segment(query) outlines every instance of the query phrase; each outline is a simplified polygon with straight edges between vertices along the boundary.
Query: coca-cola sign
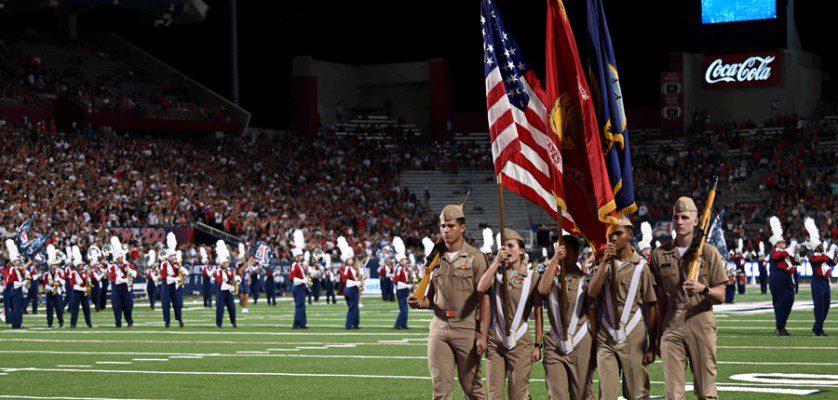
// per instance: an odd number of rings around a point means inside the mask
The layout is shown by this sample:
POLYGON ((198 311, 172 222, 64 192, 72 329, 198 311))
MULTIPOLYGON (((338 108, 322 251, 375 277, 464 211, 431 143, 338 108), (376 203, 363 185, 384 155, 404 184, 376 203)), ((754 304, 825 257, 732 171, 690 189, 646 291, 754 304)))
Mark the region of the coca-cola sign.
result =
POLYGON ((775 86, 779 84, 779 71, 780 67, 779 56, 778 52, 765 52, 763 53, 756 53, 714 56, 705 56, 704 63, 704 85, 711 88, 720 87, 748 87, 775 86))

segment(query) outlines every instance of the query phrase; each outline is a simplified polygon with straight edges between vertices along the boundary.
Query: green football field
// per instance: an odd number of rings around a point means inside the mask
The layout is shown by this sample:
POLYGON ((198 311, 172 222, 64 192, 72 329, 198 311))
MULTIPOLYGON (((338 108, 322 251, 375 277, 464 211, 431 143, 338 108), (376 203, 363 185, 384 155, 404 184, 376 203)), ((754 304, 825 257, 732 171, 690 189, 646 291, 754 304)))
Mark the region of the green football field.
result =
MULTIPOLYGON (((238 329, 233 329, 226 319, 223 329, 215 328, 215 309, 205 309, 191 297, 184 312, 186 328, 163 329, 161 309, 151 312, 146 301, 136 303, 134 328, 114 329, 111 309, 94 314, 94 329, 46 329, 44 311, 24 317, 27 330, 15 331, 0 325, 0 398, 203 399, 207 398, 358 399, 429 399, 431 391, 426 355, 427 326, 432 314, 411 310, 408 331, 393 331, 398 306, 370 296, 363 300, 360 331, 343 330, 346 306, 341 297, 336 305, 315 304, 307 307, 309 331, 292 331, 293 303, 285 299, 272 308, 261 301, 247 314, 238 313, 238 329)), ((830 337, 814 337, 811 331, 813 318, 811 309, 793 311, 788 327, 792 337, 774 337, 773 313, 718 313, 718 385, 722 399, 838 399, 838 322, 827 320, 826 330, 830 337)), ((533 367, 531 390, 534 399, 547 398, 543 370, 540 363, 533 367)), ((650 367, 653 396, 663 395, 662 367, 659 361, 650 367)), ((751 294, 737 297, 737 303, 770 301, 767 295, 751 294)), ((802 287, 797 300, 812 301, 807 287, 802 287)), ((749 287, 750 294, 759 291, 749 287)))

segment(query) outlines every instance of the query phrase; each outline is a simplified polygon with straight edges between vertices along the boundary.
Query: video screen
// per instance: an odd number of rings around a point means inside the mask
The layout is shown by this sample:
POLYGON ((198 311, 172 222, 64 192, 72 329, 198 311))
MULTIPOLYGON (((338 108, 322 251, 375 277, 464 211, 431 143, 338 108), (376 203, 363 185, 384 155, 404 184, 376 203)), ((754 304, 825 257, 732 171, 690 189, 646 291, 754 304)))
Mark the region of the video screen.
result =
POLYGON ((702 4, 702 24, 715 24, 758 20, 777 19, 777 9, 776 0, 701 0, 702 4))

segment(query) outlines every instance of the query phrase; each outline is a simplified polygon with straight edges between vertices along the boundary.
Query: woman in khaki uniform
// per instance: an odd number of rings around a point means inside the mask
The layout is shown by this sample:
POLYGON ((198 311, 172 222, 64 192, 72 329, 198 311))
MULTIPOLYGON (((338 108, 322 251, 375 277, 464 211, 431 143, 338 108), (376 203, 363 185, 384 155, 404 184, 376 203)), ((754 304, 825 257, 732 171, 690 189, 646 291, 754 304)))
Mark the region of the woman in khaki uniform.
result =
MULTIPOLYGON (((580 242, 574 237, 566 234, 563 238, 564 246, 555 246, 556 250, 542 277, 538 292, 547 302, 551 331, 544 335, 544 366, 548 392, 551 400, 562 400, 567 399, 582 400, 592 398, 593 354, 593 339, 596 334, 595 309, 586 295, 586 287, 589 280, 577 262, 580 242), (561 317, 560 304, 560 281, 557 273, 565 273, 567 289, 567 305, 564 311, 567 315, 568 325, 566 336, 561 317)), ((535 308, 537 318, 541 316, 542 302, 539 300, 535 308)))
POLYGON ((650 382, 646 366, 654 361, 653 335, 647 340, 647 324, 654 327, 657 323, 656 309, 654 305, 657 300, 653 284, 653 278, 646 262, 630 243, 633 236, 632 223, 625 217, 620 217, 620 226, 609 234, 609 243, 604 251, 602 262, 597 268, 588 287, 588 296, 597 300, 602 312, 600 319, 596 353, 601 399, 615 399, 620 389, 620 376, 622 372, 623 397, 630 400, 649 399, 650 382), (646 320, 644 324, 641 307, 646 310, 646 320), (611 275, 616 269, 616 279, 611 275))
MULTIPOLYGON (((540 358, 540 348, 533 348, 527 322, 535 300, 540 274, 526 265, 524 240, 518 233, 510 229, 504 229, 505 242, 487 271, 479 281, 478 293, 486 293, 493 287, 494 331, 489 336, 486 360, 487 378, 490 399, 504 399, 504 384, 508 376, 508 395, 510 400, 530 399, 529 383, 532 364, 540 358), (509 303, 503 304, 503 273, 507 274, 506 290, 508 294, 509 303), (504 272, 498 273, 499 268, 504 272)), ((542 314, 536 314, 536 338, 540 337, 543 323, 542 314)))
POLYGON ((434 390, 433 399, 448 400, 453 398, 455 372, 466 399, 486 399, 480 370, 481 358, 487 347, 490 316, 490 300, 488 294, 477 292, 477 284, 487 269, 486 256, 477 249, 464 242, 463 235, 466 230, 464 213, 459 206, 451 205, 445 207, 440 215, 440 229, 445 245, 444 253, 440 257, 439 263, 432 273, 427 295, 421 302, 411 295, 407 302, 411 308, 432 309, 434 314, 430 327, 427 355, 434 390))
POLYGON ((698 210, 693 200, 688 197, 680 197, 673 208, 673 223, 676 233, 675 241, 654 249, 651 255, 651 269, 657 283, 658 315, 664 315, 658 331, 660 354, 663 362, 666 399, 680 400, 685 398, 685 367, 688 361, 693 375, 694 392, 698 399, 717 399, 716 382, 716 369, 717 327, 712 307, 723 302, 727 278, 722 257, 716 248, 707 242, 700 257, 701 263, 697 281, 686 280, 695 250, 691 249, 695 228, 699 223, 698 210))

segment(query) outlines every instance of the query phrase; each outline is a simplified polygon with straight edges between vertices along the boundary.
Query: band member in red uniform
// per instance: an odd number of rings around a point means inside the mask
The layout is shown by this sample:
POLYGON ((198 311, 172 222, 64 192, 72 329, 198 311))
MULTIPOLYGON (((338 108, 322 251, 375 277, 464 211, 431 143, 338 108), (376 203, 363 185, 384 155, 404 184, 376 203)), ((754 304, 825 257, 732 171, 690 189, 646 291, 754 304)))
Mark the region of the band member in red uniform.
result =
POLYGON ((61 329, 64 324, 63 311, 64 313, 64 303, 62 297, 62 292, 65 285, 65 278, 63 272, 58 267, 61 261, 58 257, 57 252, 54 246, 50 244, 46 248, 49 270, 43 274, 42 283, 46 297, 47 315, 47 319, 48 327, 52 328, 54 319, 57 315, 58 324, 61 329))
POLYGON ((215 281, 217 282, 216 315, 216 324, 218 328, 222 327, 225 306, 229 315, 230 321, 233 327, 237 329, 234 297, 237 291, 238 284, 241 283, 241 279, 236 273, 234 269, 230 268, 230 254, 225 242, 220 239, 216 244, 216 254, 215 281))
POLYGON ((92 293, 91 282, 88 272, 84 270, 84 264, 77 246, 74 246, 71 251, 72 263, 73 267, 67 278, 71 287, 69 311, 71 315, 71 328, 76 328, 80 305, 84 315, 86 324, 89 328, 93 326, 90 313, 90 294, 92 293))

